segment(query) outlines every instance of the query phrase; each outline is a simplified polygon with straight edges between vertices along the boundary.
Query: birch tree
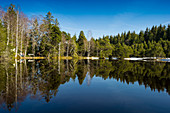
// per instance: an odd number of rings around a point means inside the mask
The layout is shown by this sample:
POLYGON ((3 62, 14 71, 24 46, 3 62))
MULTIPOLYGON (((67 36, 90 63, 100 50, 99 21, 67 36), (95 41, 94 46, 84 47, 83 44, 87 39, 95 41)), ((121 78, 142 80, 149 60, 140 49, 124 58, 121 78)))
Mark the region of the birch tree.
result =
POLYGON ((17 11, 17 17, 16 30, 16 47, 15 58, 17 58, 18 50, 18 30, 19 18, 19 11, 17 11))

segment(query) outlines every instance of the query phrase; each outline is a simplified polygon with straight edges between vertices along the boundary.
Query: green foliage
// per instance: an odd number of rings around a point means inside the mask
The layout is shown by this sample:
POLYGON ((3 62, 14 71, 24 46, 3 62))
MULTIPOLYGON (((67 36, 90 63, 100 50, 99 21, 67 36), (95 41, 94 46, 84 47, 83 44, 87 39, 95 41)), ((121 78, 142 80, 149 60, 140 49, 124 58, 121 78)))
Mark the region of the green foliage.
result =
POLYGON ((87 40, 85 36, 83 31, 80 31, 79 37, 77 41, 78 45, 78 55, 81 56, 85 56, 87 52, 87 40))
POLYGON ((4 28, 0 19, 0 57, 3 53, 3 52, 6 48, 6 31, 5 26, 4 28))
POLYGON ((56 56, 56 54, 58 51, 58 45, 61 41, 62 40, 60 28, 58 26, 59 24, 57 19, 55 20, 55 24, 52 23, 54 23, 54 19, 52 18, 54 18, 50 12, 48 12, 46 16, 45 18, 44 16, 43 24, 39 27, 41 28, 41 32, 43 32, 43 35, 40 42, 40 48, 39 46, 40 50, 39 48, 40 53, 44 56, 48 56, 48 57, 52 55, 53 53, 53 56, 56 56))
POLYGON ((112 51, 113 51, 112 47, 110 43, 109 37, 107 36, 105 37, 102 38, 104 39, 99 40, 99 45, 100 57, 107 57, 112 56, 112 51))
POLYGON ((71 45, 70 50, 71 56, 76 57, 78 57, 77 52, 78 51, 77 48, 76 40, 76 36, 74 35, 71 40, 71 45))
POLYGON ((129 57, 133 52, 131 47, 126 45, 127 44, 122 44, 122 46, 119 42, 115 47, 115 51, 114 52, 116 57, 122 57, 120 58, 129 57))
POLYGON ((151 29, 151 30, 148 28, 146 28, 146 31, 140 31, 139 35, 134 32, 131 33, 130 31, 126 34, 127 33, 121 34, 121 38, 119 34, 116 36, 110 36, 110 43, 114 45, 115 45, 115 51, 113 52, 113 56, 120 57, 131 57, 129 56, 138 57, 142 57, 146 56, 151 57, 170 57, 169 53, 170 49, 169 46, 170 46, 169 42, 170 43, 169 37, 170 33, 170 26, 169 24, 167 29, 166 26, 159 25, 161 26, 153 26, 151 29), (130 48, 131 47, 130 51, 129 51, 130 53, 126 55, 128 49, 124 49, 128 47, 126 47, 122 45, 123 43, 130 48), (131 48, 133 52, 131 54, 131 48))
POLYGON ((167 40, 169 40, 170 42, 170 25, 168 25, 167 31, 166 35, 167 33, 167 40))

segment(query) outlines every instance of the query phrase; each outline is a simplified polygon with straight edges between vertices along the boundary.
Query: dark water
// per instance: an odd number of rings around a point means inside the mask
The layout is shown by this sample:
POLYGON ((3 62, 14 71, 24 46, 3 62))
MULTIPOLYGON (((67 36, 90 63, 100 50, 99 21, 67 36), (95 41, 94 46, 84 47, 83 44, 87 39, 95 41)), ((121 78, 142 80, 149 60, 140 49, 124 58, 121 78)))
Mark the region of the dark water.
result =
POLYGON ((16 112, 19 113, 88 113, 148 113, 170 113, 170 63, 158 62, 141 62, 119 61, 110 61, 106 60, 92 61, 83 60, 77 61, 78 60, 60 61, 52 61, 38 60, 34 62, 27 62, 19 63, 16 65, 13 63, 0 64, 0 113, 16 112))

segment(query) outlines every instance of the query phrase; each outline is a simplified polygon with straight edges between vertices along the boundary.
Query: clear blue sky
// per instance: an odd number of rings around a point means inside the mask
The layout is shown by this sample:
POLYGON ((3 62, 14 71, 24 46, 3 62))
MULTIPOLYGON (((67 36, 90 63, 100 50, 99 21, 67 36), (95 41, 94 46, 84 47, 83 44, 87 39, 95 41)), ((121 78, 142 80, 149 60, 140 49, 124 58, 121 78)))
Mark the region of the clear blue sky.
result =
POLYGON ((87 35, 87 31, 90 30, 92 31, 92 35, 96 38, 101 37, 104 35, 116 35, 119 33, 126 31, 134 31, 139 32, 140 30, 144 30, 148 27, 152 27, 154 25, 158 25, 162 24, 166 25, 170 24, 170 0, 0 0, 0 5, 4 8, 8 6, 12 3, 21 7, 21 9, 24 13, 30 17, 33 15, 41 15, 45 16, 48 11, 49 11, 53 14, 55 18, 58 18, 60 25, 61 30, 71 33, 71 35, 77 34, 77 36, 82 29, 87 35))

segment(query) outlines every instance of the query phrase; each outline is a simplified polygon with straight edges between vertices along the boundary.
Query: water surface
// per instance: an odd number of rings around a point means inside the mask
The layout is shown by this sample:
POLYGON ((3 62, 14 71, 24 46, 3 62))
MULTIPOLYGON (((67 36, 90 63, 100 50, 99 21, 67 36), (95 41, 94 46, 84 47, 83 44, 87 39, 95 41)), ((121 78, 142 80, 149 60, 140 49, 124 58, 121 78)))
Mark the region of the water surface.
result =
POLYGON ((45 113, 49 112, 54 113, 60 112, 58 113, 92 113, 96 112, 101 113, 105 112, 106 113, 124 113, 122 112, 131 113, 170 113, 170 63, 158 62, 153 62, 121 61, 96 60, 92 61, 84 60, 68 60, 55 61, 38 60, 31 62, 24 61, 21 63, 17 63, 17 65, 13 65, 13 63, 0 64, 0 113, 16 112, 17 113, 36 113, 38 112, 45 113))

